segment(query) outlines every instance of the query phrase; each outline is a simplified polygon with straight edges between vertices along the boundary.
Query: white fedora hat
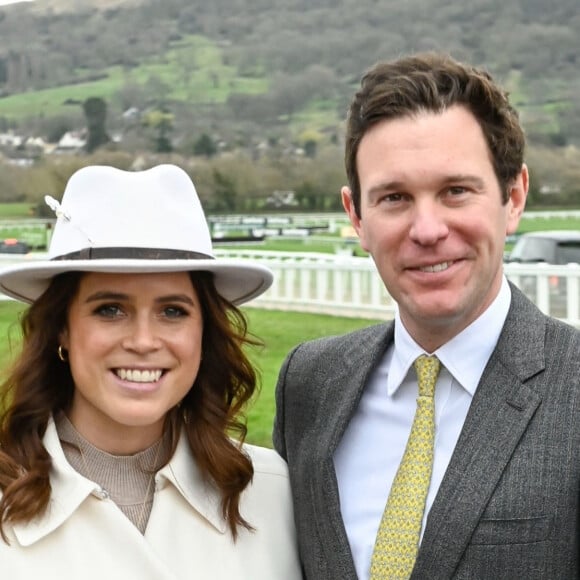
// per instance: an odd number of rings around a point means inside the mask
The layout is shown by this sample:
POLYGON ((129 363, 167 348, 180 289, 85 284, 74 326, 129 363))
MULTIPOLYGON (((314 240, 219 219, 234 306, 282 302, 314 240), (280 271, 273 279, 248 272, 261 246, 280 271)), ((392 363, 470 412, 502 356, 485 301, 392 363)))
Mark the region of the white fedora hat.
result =
POLYGON ((144 171, 132 172, 105 166, 91 166, 80 169, 70 178, 60 204, 51 198, 47 200, 58 216, 51 240, 47 260, 36 260, 6 267, 0 271, 0 291, 9 296, 25 302, 33 302, 45 291, 54 276, 67 271, 126 273, 143 273, 189 271, 208 271, 213 273, 217 290, 223 297, 236 304, 241 304, 261 294, 269 288, 273 279, 272 272, 264 266, 214 258, 210 233, 195 187, 188 175, 177 166, 165 164, 144 171))

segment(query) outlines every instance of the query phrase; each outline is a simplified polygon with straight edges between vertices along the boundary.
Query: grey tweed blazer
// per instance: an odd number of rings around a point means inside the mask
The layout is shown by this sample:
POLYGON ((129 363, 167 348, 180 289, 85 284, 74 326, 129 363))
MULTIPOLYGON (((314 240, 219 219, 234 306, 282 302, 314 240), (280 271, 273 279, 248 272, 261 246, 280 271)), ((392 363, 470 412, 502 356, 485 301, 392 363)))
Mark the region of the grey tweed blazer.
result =
MULTIPOLYGON (((412 580, 575 580, 580 578, 580 332, 541 313, 522 293, 512 286, 512 303, 500 339, 484 372, 448 468, 429 515, 412 580)), ((281 369, 276 392, 277 406, 273 444, 289 465, 303 570, 306 580, 353 580, 357 578, 341 514, 333 454, 358 403, 369 375, 393 339, 393 324, 381 324, 342 336, 326 338, 300 345, 289 354, 281 369)), ((379 449, 389 442, 372 442, 379 449)))

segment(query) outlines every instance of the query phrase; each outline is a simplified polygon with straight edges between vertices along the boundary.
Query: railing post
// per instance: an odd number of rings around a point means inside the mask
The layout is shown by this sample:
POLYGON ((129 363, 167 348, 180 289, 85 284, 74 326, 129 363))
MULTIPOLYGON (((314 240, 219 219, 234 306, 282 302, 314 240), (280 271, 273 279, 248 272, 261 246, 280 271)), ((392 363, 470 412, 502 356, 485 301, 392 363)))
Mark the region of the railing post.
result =
POLYGON ((580 304, 579 306, 580 298, 580 264, 568 264, 568 267, 574 275, 568 275, 566 278, 566 318, 572 321, 580 319, 580 304))

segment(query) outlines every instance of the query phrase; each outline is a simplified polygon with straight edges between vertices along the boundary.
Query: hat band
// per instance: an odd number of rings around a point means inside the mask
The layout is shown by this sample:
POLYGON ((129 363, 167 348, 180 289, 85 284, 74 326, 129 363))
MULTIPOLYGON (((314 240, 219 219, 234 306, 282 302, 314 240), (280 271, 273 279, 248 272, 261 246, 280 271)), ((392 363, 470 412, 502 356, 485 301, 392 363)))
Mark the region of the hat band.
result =
POLYGON ((195 260, 202 259, 216 259, 212 256, 202 253, 184 250, 178 250, 163 248, 120 247, 106 247, 100 248, 88 247, 81 250, 69 253, 52 258, 51 261, 70 260, 93 260, 116 259, 169 260, 191 259, 195 260))

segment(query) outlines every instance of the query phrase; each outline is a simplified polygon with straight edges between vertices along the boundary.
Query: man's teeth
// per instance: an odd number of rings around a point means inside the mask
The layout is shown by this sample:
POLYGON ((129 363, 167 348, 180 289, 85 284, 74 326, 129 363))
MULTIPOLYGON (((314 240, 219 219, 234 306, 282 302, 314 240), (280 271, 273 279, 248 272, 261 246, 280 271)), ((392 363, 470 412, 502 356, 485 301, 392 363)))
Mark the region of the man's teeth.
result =
POLYGON ((138 382, 142 383, 157 382, 160 378, 162 374, 162 370, 148 370, 126 369, 117 369, 115 372, 119 378, 132 382, 138 382))
POLYGON ((442 263, 430 266, 422 267, 420 269, 421 271, 426 272, 439 272, 445 270, 451 266, 453 262, 444 262, 442 263))

